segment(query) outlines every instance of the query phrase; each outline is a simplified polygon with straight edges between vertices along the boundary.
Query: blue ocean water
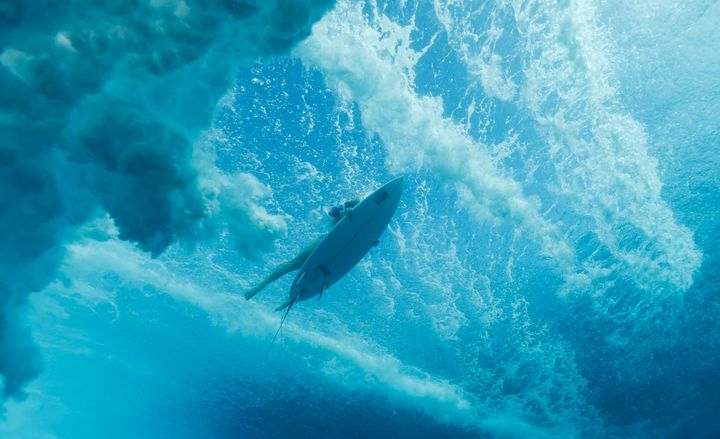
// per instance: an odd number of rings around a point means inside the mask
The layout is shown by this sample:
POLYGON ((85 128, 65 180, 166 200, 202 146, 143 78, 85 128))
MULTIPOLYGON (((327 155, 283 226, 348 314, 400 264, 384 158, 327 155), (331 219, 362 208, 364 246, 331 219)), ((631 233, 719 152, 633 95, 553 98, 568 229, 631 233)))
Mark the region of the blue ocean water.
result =
POLYGON ((503 1, 262 0, 24 1, 0 1, 0 388, 3 394, 0 438, 720 438, 720 2, 511 0, 503 1), (242 293, 331 227, 326 212, 335 205, 366 194, 398 175, 406 176, 402 203, 377 247, 319 299, 294 306, 277 341, 272 342, 293 275, 282 278, 248 302, 242 293))

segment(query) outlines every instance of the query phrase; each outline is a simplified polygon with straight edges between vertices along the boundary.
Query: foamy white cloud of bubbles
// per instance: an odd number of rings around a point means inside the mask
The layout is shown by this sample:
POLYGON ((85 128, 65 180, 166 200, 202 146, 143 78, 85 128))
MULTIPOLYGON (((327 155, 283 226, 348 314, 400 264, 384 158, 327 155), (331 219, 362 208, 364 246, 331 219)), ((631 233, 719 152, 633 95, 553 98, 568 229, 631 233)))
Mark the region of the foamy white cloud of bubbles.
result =
MULTIPOLYGON (((366 389, 386 397, 397 406, 421 411, 439 422, 470 429, 478 429, 489 432, 496 437, 568 437, 571 432, 565 430, 547 429, 526 423, 513 410, 499 411, 492 401, 483 401, 457 384, 405 363, 376 344, 367 335, 351 332, 339 321, 333 320, 331 332, 303 314, 302 310, 293 311, 295 315, 285 323, 284 343, 294 343, 299 353, 309 349, 318 358, 326 357, 318 365, 318 372, 327 379, 350 389, 366 389)), ((108 304, 117 312, 115 292, 101 284, 91 288, 83 288, 101 276, 114 275, 122 279, 125 287, 138 292, 150 287, 179 302, 189 304, 205 313, 212 323, 247 340, 262 340, 270 343, 270 337, 278 324, 277 315, 261 304, 247 301, 235 294, 222 291, 223 279, 235 284, 239 281, 235 274, 226 272, 222 267, 209 265, 202 268, 204 272, 210 271, 217 284, 197 284, 195 269, 177 258, 152 258, 132 245, 117 238, 117 231, 107 220, 99 220, 83 230, 85 237, 69 245, 60 271, 73 280, 69 285, 57 280, 40 293, 35 302, 40 313, 60 296, 95 309, 101 303, 108 304), (95 234, 104 235, 104 240, 95 239, 95 234)), ((84 349, 89 340, 76 340, 71 332, 64 331, 51 341, 63 349, 84 349)), ((13 415, 10 432, 25 428, 29 423, 19 410, 13 415)))
POLYGON ((422 167, 431 169, 446 181, 456 186, 461 200, 470 212, 481 220, 491 219, 508 220, 528 233, 539 245, 543 253, 552 259, 561 272, 571 276, 575 266, 575 254, 555 225, 544 218, 540 211, 539 201, 524 194, 521 185, 496 168, 484 145, 476 141, 464 131, 463 127, 443 116, 443 107, 440 99, 415 93, 411 70, 422 53, 411 48, 410 32, 413 26, 403 27, 378 14, 373 24, 368 23, 360 5, 341 2, 314 27, 312 35, 292 52, 308 65, 318 68, 336 88, 341 96, 357 101, 362 112, 362 120, 366 128, 379 134, 387 146, 389 164, 397 169, 416 169, 422 167))
POLYGON ((695 243, 692 232, 679 222, 663 198, 657 160, 649 154, 649 139, 643 125, 622 108, 614 82, 611 61, 606 54, 613 50, 596 22, 595 6, 591 2, 577 1, 560 10, 547 11, 548 20, 541 24, 529 16, 532 5, 514 7, 525 36, 525 52, 541 54, 528 64, 525 73, 528 79, 522 98, 523 103, 543 128, 548 138, 563 193, 573 194, 579 211, 594 218, 598 237, 622 263, 622 270, 642 288, 657 292, 665 290, 685 291, 692 285, 694 272, 700 267, 702 256, 695 243), (574 42, 565 42, 564 29, 569 25, 574 29, 574 42))
POLYGON ((662 183, 657 161, 650 153, 650 139, 643 125, 622 105, 614 70, 617 60, 612 58, 619 52, 598 20, 598 6, 592 1, 557 2, 544 0, 499 2, 484 23, 488 28, 475 26, 472 10, 478 6, 451 1, 436 0, 435 11, 453 48, 460 56, 470 74, 479 77, 487 94, 513 102, 518 109, 532 118, 549 149, 557 183, 556 195, 568 198, 575 212, 593 220, 593 232, 614 258, 611 262, 583 261, 585 277, 583 282, 588 283, 613 273, 622 273, 641 288, 655 293, 685 291, 692 285, 694 274, 701 264, 702 256, 689 229, 679 222, 662 196, 662 183), (497 81, 488 80, 488 65, 499 59, 497 45, 504 32, 497 24, 509 16, 518 30, 514 50, 510 53, 504 48, 506 66, 513 61, 522 67, 515 75, 519 87, 512 87, 513 93, 498 93, 497 81))
POLYGON ((285 51, 309 34, 310 26, 330 7, 330 0, 180 0, 29 2, 12 0, 0 3, 0 374, 3 397, 21 397, 23 385, 39 372, 31 337, 21 323, 20 310, 29 292, 40 289, 54 278, 65 244, 72 237, 77 227, 105 210, 118 228, 119 236, 156 256, 178 239, 194 240, 222 227, 237 235, 236 242, 247 254, 285 231, 282 219, 267 213, 258 202, 268 191, 252 175, 224 176, 212 166, 212 152, 196 146, 210 124, 218 101, 231 86, 237 64, 285 51))

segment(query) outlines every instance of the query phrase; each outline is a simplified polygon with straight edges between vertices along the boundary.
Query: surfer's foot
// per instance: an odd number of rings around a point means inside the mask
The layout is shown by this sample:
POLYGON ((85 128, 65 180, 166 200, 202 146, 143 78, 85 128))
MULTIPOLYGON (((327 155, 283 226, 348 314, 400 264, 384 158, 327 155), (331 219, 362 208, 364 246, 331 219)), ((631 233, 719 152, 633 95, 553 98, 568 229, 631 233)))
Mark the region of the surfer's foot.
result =
POLYGON ((245 296, 246 300, 249 300, 257 294, 260 290, 260 288, 255 287, 248 290, 244 293, 244 298, 245 296))

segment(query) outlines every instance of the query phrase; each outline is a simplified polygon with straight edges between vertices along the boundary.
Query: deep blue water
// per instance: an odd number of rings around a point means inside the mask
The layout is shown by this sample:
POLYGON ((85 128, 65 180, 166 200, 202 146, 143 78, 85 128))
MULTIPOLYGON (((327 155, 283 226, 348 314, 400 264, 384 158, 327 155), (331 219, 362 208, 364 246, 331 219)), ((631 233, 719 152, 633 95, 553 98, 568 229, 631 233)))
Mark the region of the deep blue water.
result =
POLYGON ((75 2, 0 2, 0 387, 4 397, 0 437, 17 438, 690 438, 720 438, 720 22, 720 2, 514 1, 236 1, 174 0, 75 2), (248 302, 242 293, 331 227, 325 212, 338 203, 366 194, 397 175, 406 176, 402 202, 378 246, 320 299, 294 306, 278 339, 271 345, 293 275, 285 276, 248 302))

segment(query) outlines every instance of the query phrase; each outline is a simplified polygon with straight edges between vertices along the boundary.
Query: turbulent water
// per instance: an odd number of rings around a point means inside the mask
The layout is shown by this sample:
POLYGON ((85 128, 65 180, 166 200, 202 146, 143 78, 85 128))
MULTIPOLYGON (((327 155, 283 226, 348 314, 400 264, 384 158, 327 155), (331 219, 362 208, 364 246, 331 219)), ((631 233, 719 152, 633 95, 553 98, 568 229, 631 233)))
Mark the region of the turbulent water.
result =
POLYGON ((26 1, 0 2, 0 388, 4 397, 0 436, 11 438, 714 438, 720 436, 720 4, 716 1, 467 0, 399 1, 246 0, 26 1), (241 294, 330 228, 326 211, 343 201, 366 194, 398 175, 406 176, 401 204, 378 246, 319 299, 294 306, 277 340, 271 345, 293 275, 283 277, 249 302, 241 294))

